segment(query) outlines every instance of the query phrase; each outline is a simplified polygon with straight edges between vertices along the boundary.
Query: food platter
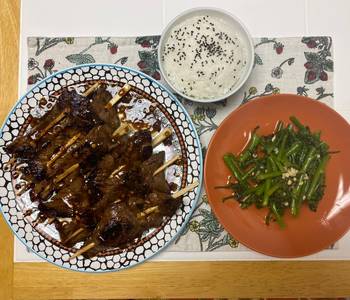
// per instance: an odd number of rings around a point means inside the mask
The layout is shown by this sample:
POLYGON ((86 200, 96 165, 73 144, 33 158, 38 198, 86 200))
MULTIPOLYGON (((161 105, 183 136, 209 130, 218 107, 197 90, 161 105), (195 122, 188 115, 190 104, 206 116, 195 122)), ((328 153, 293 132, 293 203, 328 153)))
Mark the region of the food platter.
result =
POLYGON ((179 101, 163 86, 145 74, 125 67, 103 64, 89 64, 66 69, 50 76, 36 85, 16 103, 1 129, 0 147, 0 194, 1 210, 7 222, 16 235, 28 248, 47 261, 68 269, 87 272, 103 272, 120 270, 140 263, 151 257, 167 246, 180 232, 184 227, 190 216, 199 196, 202 168, 201 146, 196 132, 189 116, 179 101), (182 164, 173 166, 167 171, 167 176, 177 183, 177 191, 197 181, 200 186, 189 191, 183 196, 181 205, 171 217, 165 218, 161 226, 144 233, 141 239, 123 248, 116 247, 102 253, 96 257, 86 258, 80 256, 70 259, 78 250, 73 247, 64 247, 61 243, 59 235, 54 225, 49 222, 40 223, 35 222, 36 216, 32 209, 32 203, 29 191, 20 192, 22 185, 20 168, 9 166, 10 157, 3 149, 19 135, 23 135, 28 129, 28 123, 31 118, 43 115, 53 107, 63 88, 70 86, 82 92, 97 82, 101 82, 111 85, 111 93, 117 94, 120 89, 127 84, 131 87, 131 91, 137 99, 133 105, 133 112, 128 115, 129 121, 141 121, 145 116, 145 109, 153 107, 153 114, 159 121, 161 129, 171 129, 173 133, 171 143, 159 145, 165 153, 167 161, 176 154, 182 156, 182 164))
POLYGON ((286 258, 299 257, 309 255, 330 247, 347 232, 350 226, 350 203, 349 199, 350 181, 350 174, 349 169, 350 159, 347 153, 350 149, 350 126, 339 114, 324 104, 305 97, 287 94, 281 94, 259 98, 241 106, 226 118, 215 133, 209 145, 206 157, 205 168, 205 185, 210 205, 218 219, 228 232, 244 245, 258 252, 272 256, 286 258), (246 145, 252 130, 258 126, 260 135, 268 135, 274 132, 276 122, 280 120, 288 124, 290 116, 296 116, 302 123, 308 125, 313 132, 320 131, 322 140, 329 145, 330 151, 334 151, 327 165, 325 173, 325 190, 316 212, 311 211, 306 205, 302 205, 298 216, 294 217, 289 212, 284 214, 285 228, 281 228, 275 221, 266 226, 264 219, 268 208, 257 209, 254 205, 242 210, 236 200, 221 201, 228 194, 228 190, 214 188, 225 184, 230 173, 224 164, 223 157, 228 151, 238 155, 246 145))

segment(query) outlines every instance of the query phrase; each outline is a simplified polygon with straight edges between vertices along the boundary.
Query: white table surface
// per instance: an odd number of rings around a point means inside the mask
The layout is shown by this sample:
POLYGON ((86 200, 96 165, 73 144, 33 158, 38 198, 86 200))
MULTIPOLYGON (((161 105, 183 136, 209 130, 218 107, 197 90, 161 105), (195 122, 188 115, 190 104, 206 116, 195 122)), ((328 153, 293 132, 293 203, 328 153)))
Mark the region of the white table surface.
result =
MULTIPOLYGON (((108 0, 22 0, 21 17, 19 94, 26 92, 27 52, 26 40, 28 36, 130 36, 160 34, 162 30, 171 19, 181 12, 192 7, 207 6, 214 6, 227 10, 241 19, 246 25, 253 37, 281 37, 296 36, 329 35, 333 37, 334 45, 334 67, 335 71, 334 88, 335 109, 350 122, 350 100, 348 95, 350 75, 350 0, 344 0, 176 0, 130 0, 126 1, 108 0)), ((157 260, 178 259, 184 260, 203 259, 233 259, 267 259, 262 255, 246 251, 239 253, 234 254, 213 252, 207 253, 184 253, 164 252, 156 257, 157 260)), ((339 241, 339 250, 327 250, 304 259, 333 259, 350 258, 350 254, 346 250, 350 248, 350 234, 339 241), (347 247, 341 246, 347 243, 347 247)), ((36 257, 25 253, 21 244, 16 240, 15 261, 37 261, 36 257)))

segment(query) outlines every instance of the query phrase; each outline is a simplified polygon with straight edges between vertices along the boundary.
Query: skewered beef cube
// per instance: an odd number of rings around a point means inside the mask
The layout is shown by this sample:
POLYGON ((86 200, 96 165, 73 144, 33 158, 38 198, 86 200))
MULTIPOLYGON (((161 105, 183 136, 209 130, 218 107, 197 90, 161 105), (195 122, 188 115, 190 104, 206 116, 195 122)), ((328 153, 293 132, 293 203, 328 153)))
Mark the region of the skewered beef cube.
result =
POLYGON ((39 203, 38 207, 41 212, 48 217, 52 218, 61 217, 72 217, 73 215, 73 207, 68 204, 70 200, 69 199, 70 195, 66 195, 62 197, 62 196, 63 195, 59 194, 52 197, 48 200, 44 202, 39 203))
POLYGON ((129 207, 133 210, 142 211, 144 208, 145 203, 145 199, 139 196, 130 196, 128 199, 127 203, 129 207))
POLYGON ((112 95, 106 90, 106 86, 102 85, 93 93, 92 100, 90 103, 90 107, 91 111, 93 111, 101 121, 107 124, 108 124, 114 129, 118 128, 120 124, 117 109, 113 107, 109 109, 105 108, 105 105, 112 99, 112 95))
POLYGON ((13 154, 16 158, 22 159, 27 158, 31 158, 35 155, 36 151, 36 145, 35 143, 30 137, 26 136, 18 136, 18 137, 5 147, 6 152, 9 153, 13 154))
POLYGON ((28 160, 27 161, 27 166, 23 168, 23 173, 25 176, 26 180, 30 180, 31 181, 34 179, 40 181, 46 178, 46 168, 42 163, 40 160, 30 159, 28 160))
POLYGON ((93 209, 97 218, 100 218, 104 210, 112 203, 116 201, 124 201, 125 197, 127 194, 127 192, 120 181, 119 178, 111 177, 113 178, 108 177, 110 178, 107 178, 102 186, 100 186, 101 191, 103 195, 101 199, 97 202, 93 209))
POLYGON ((112 129, 107 125, 99 125, 95 127, 85 136, 84 141, 84 146, 90 146, 89 151, 100 152, 107 152, 109 149, 109 147, 112 143, 112 129))
POLYGON ((86 241, 84 245, 88 245, 89 243, 94 242, 96 246, 83 254, 86 257, 93 257, 104 248, 111 247, 124 246, 133 241, 142 234, 144 230, 143 226, 133 213, 129 210, 127 206, 123 204, 113 203, 109 208, 105 210, 100 221, 96 227, 91 238, 86 241))
POLYGON ((165 152, 163 151, 153 155, 147 160, 142 163, 141 170, 144 181, 149 187, 151 190, 170 194, 170 189, 168 184, 166 180, 164 171, 161 172, 154 176, 153 175, 156 170, 163 165, 165 157, 165 152))
POLYGON ((71 219, 73 220, 66 222, 68 221, 59 222, 61 221, 56 221, 55 224, 56 229, 59 231, 61 241, 64 246, 68 247, 72 247, 77 243, 83 241, 88 238, 91 234, 92 232, 90 228, 85 226, 86 225, 82 223, 76 219, 71 219), (78 229, 80 233, 73 235, 73 234, 77 232, 78 229))
POLYGON ((172 216, 176 211, 182 201, 181 197, 175 199, 171 197, 171 195, 167 193, 155 192, 153 192, 149 194, 148 199, 151 207, 157 205, 159 209, 161 215, 166 216, 172 216))
POLYGON ((152 142, 152 137, 150 132, 146 130, 142 130, 135 132, 131 138, 129 140, 127 152, 128 152, 128 156, 130 160, 139 161, 139 160, 143 161, 147 159, 151 156, 153 151, 152 142))
POLYGON ((116 168, 121 167, 117 165, 117 161, 115 157, 111 154, 106 154, 98 163, 96 167, 96 169, 93 175, 94 175, 91 182, 92 185, 99 188, 103 185, 105 181, 111 174, 116 168))
POLYGON ((59 98, 57 102, 57 107, 61 108, 61 110, 68 110, 70 117, 74 122, 74 126, 86 132, 90 130, 93 126, 99 122, 99 120, 95 113, 90 109, 89 104, 89 99, 77 93, 74 89, 72 90, 64 89, 59 98))

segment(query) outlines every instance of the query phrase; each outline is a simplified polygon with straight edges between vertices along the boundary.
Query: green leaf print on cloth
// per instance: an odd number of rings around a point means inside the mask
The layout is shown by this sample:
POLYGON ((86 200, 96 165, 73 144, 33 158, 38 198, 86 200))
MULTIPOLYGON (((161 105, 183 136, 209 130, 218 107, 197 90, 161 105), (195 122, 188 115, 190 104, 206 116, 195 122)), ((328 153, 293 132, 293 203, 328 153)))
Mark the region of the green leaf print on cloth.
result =
POLYGON ((79 54, 73 54, 66 56, 66 58, 69 62, 74 63, 78 65, 81 64, 90 63, 94 63, 95 61, 94 57, 92 55, 88 54, 83 54, 77 53, 79 54))

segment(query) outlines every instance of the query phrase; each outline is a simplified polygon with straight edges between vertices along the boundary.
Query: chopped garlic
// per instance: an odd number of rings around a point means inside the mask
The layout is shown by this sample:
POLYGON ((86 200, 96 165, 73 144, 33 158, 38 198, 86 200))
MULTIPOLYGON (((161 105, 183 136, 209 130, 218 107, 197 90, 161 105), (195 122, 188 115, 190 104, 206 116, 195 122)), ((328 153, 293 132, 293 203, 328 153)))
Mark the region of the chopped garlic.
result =
POLYGON ((292 168, 287 169, 287 171, 286 172, 282 174, 282 177, 283 179, 291 177, 295 177, 297 175, 298 171, 298 170, 292 167, 292 168))

